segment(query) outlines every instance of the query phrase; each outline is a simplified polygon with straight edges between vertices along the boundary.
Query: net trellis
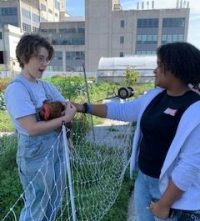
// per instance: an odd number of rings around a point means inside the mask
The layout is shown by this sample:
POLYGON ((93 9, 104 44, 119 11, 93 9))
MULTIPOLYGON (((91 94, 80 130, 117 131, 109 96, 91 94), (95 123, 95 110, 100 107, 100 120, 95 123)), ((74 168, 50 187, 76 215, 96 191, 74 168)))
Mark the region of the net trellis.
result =
MULTIPOLYGON (((48 155, 53 152, 53 158, 59 157, 55 146, 64 141, 62 131, 58 134, 57 138, 51 146, 47 155, 40 168, 33 179, 29 184, 29 188, 34 192, 33 183, 39 178, 41 185, 44 185, 45 189, 43 196, 37 206, 41 213, 40 220, 73 221, 97 221, 102 219, 114 203, 117 197, 121 187, 126 169, 129 163, 131 142, 133 131, 133 126, 124 122, 105 120, 106 123, 98 125, 93 128, 85 129, 85 125, 81 124, 74 125, 71 137, 74 148, 68 149, 69 156, 72 182, 72 186, 74 194, 71 199, 71 192, 69 183, 66 158, 63 162, 60 158, 58 166, 63 168, 62 173, 54 175, 56 182, 53 182, 54 186, 49 193, 48 173, 50 161, 48 155), (46 198, 55 198, 49 202, 52 210, 51 218, 47 217, 44 205, 46 198), (59 185, 64 178, 64 184, 63 188, 59 185), (75 215, 72 209, 73 205, 71 201, 74 201, 75 215)), ((11 179, 2 186, 10 185, 11 191, 7 193, 3 192, 4 195, 12 198, 8 205, 4 205, 0 194, 0 220, 5 221, 15 221, 19 220, 19 216, 22 206, 26 204, 25 199, 26 189, 23 193, 18 176, 16 165, 6 161, 7 157, 15 162, 15 158, 17 147, 17 137, 15 133, 10 134, 2 134, 0 138, 1 139, 0 154, 0 164, 5 170, 4 176, 9 176, 6 171, 11 167, 15 168, 9 172, 11 179), (13 188, 14 179, 15 183, 13 188), (16 184, 16 179, 18 180, 16 184)), ((32 209, 33 205, 29 205, 29 214, 32 221, 34 216, 32 209)), ((62 154, 66 154, 66 149, 64 149, 62 154)), ((50 172, 55 173, 53 167, 50 172)), ((1 173, 0 182, 3 182, 1 173)), ((66 146, 71 146, 68 142, 66 146)))

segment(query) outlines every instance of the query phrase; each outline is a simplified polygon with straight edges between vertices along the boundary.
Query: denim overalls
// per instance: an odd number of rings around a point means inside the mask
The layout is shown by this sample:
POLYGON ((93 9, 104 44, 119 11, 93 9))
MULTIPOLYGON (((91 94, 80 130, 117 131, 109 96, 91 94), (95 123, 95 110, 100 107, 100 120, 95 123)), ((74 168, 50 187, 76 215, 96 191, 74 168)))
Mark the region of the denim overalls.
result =
MULTIPOLYGON (((55 131, 52 131, 47 133, 36 136, 31 136, 22 134, 18 134, 18 142, 17 161, 20 179, 23 186, 24 191, 25 195, 25 203, 20 215, 19 221, 51 221, 55 220, 57 212, 61 206, 62 200, 64 194, 64 190, 66 182, 66 174, 65 155, 63 141, 62 136, 55 131)), ((20 76, 13 82, 19 82, 25 86, 34 105, 36 106, 37 101, 36 101, 33 93, 22 76, 20 76)), ((45 85, 45 82, 43 82, 43 86, 46 94, 45 85)), ((46 96, 48 100, 50 97, 47 93, 46 96)))

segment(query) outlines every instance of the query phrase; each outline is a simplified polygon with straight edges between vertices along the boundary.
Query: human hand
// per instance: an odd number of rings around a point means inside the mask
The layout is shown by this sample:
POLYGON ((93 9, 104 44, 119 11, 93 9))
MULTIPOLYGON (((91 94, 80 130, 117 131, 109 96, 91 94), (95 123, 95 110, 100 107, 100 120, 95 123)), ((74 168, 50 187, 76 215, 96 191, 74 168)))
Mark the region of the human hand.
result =
POLYGON ((150 205, 149 210, 150 208, 150 210, 153 214, 154 215, 159 218, 162 219, 164 219, 168 218, 170 211, 170 207, 166 206, 161 204, 160 201, 156 201, 158 202, 151 202, 150 205))
POLYGON ((84 113, 85 112, 85 108, 83 104, 76 103, 74 102, 70 102, 76 107, 77 111, 77 112, 84 113))
POLYGON ((72 103, 68 102, 67 102, 64 113, 65 120, 66 122, 70 122, 73 118, 77 110, 76 108, 72 103))

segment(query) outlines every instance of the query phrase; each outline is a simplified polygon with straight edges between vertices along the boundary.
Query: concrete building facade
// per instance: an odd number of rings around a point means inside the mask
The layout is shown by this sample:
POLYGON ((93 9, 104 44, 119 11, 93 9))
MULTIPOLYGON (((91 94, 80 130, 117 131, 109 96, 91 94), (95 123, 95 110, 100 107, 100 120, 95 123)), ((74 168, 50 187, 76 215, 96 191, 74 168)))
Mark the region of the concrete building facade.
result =
POLYGON ((52 43, 55 51, 55 55, 50 64, 48 68, 48 72, 53 72, 58 71, 63 73, 68 72, 82 72, 82 66, 85 62, 85 22, 84 18, 76 17, 67 17, 64 21, 56 22, 49 22, 41 23, 40 29, 40 33, 52 43))
POLYGON ((189 8, 178 5, 173 9, 154 9, 154 1, 145 8, 143 3, 142 7, 138 7, 132 10, 123 10, 119 0, 85 0, 85 18, 81 17, 70 17, 66 10, 66 0, 8 0, 6 1, 0 1, 0 64, 6 64, 11 61, 10 57, 11 50, 7 52, 7 44, 15 45, 11 42, 6 42, 7 38, 4 33, 4 30, 11 30, 6 33, 13 35, 14 28, 4 28, 5 24, 8 23, 19 28, 22 34, 25 32, 38 32, 48 39, 53 44, 55 51, 55 56, 49 66, 48 72, 64 73, 71 72, 75 73, 82 71, 82 64, 84 64, 88 74, 95 75, 97 70, 99 61, 101 57, 121 57, 137 55, 139 56, 148 55, 155 55, 156 49, 159 45, 176 41, 187 41, 189 16, 189 8))
POLYGON ((43 22, 57 22, 64 18, 69 16, 66 11, 66 0, 5 0, 1 0, 0 3, 0 71, 4 70, 4 73, 10 70, 18 71, 17 65, 12 66, 16 63, 15 52, 16 42, 18 42, 22 34, 26 32, 35 32, 35 33, 39 32, 40 24, 43 22))
POLYGON ((0 27, 0 33, 4 34, 3 35, 1 39, 0 37, 0 74, 1 72, 0 78, 1 76, 5 77, 16 74, 14 73, 20 71, 20 67, 19 66, 16 58, 15 51, 17 44, 22 34, 19 27, 14 26, 10 25, 5 25, 2 27, 0 27))
POLYGON ((85 0, 85 39, 86 69, 89 71, 96 71, 100 57, 119 57, 135 55, 150 55, 155 53, 158 46, 169 42, 182 41, 187 41, 189 17, 189 8, 161 9, 154 9, 153 1, 151 9, 145 9, 144 6, 135 10, 122 10, 120 3, 120 0, 85 0))
POLYGON ((60 0, 27 0, 8 0, 6 1, 0 1, 0 26, 2 26, 6 24, 10 24, 14 26, 22 28, 21 29, 21 31, 28 32, 35 32, 39 30, 40 22, 51 21, 59 21, 60 17, 60 0))

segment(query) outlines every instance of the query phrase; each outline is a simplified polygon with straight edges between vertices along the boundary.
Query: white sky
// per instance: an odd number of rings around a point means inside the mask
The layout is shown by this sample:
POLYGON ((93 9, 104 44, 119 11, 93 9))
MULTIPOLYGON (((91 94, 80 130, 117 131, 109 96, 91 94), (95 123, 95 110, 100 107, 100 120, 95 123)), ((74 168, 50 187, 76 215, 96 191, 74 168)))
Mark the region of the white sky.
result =
MULTIPOLYGON (((200 2, 199 0, 182 0, 184 6, 184 2, 188 2, 189 1, 190 13, 189 24, 188 37, 188 41, 200 49, 200 2)), ((148 0, 121 0, 121 4, 124 10, 125 9, 136 9, 137 7, 137 2, 139 2, 141 9, 141 2, 145 2, 144 3, 145 8, 147 8, 147 2, 149 2, 149 6, 151 6, 151 4, 152 0, 146 1, 148 0)), ((154 8, 158 9, 159 8, 176 8, 177 2, 177 0, 154 0, 154 8)), ((179 1, 179 6, 180 4, 180 0, 179 1)))

